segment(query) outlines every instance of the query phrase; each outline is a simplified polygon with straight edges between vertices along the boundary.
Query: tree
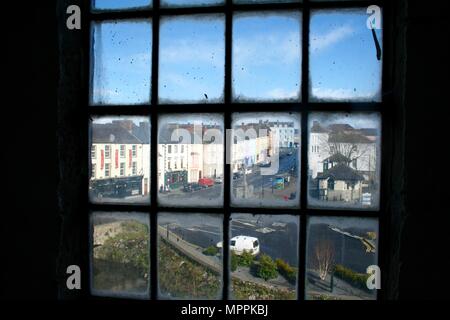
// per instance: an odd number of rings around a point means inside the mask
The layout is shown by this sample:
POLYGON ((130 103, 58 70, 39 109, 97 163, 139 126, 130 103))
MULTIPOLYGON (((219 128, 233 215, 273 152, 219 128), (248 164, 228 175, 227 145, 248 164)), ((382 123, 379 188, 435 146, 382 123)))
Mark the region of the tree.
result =
POLYGON ((316 245, 314 251, 314 255, 317 269, 318 269, 320 279, 324 281, 328 273, 332 270, 334 262, 334 251, 335 253, 334 247, 331 241, 325 240, 320 240, 316 245))
POLYGON ((374 172, 376 169, 376 149, 375 142, 370 140, 360 133, 352 132, 342 132, 333 132, 329 134, 321 136, 319 139, 320 148, 328 157, 337 156, 338 162, 343 163, 348 166, 352 165, 358 170, 362 170, 359 168, 364 168, 364 171, 374 172))

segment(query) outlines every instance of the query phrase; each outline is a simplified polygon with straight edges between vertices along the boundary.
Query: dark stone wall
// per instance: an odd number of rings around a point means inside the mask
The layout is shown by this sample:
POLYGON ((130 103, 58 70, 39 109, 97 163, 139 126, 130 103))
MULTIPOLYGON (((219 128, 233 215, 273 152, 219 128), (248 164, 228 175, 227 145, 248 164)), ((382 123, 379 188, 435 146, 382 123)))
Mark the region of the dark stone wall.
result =
POLYGON ((57 216, 55 191, 57 163, 55 144, 56 140, 56 119, 57 57, 55 1, 48 0, 39 2, 39 7, 28 6, 28 1, 2 4, 2 53, 6 52, 6 57, 2 56, 2 100, 1 107, 2 151, 1 225, 1 284, 2 298, 17 299, 52 299, 56 297, 55 267, 58 242, 56 232, 59 222, 57 216))
POLYGON ((405 161, 406 169, 406 211, 407 215, 402 236, 400 280, 399 288, 400 298, 406 299, 417 298, 431 299, 444 298, 449 299, 450 295, 448 290, 450 283, 447 275, 450 265, 448 255, 449 233, 448 184, 448 168, 447 164, 449 119, 448 115, 449 101, 449 45, 450 39, 448 10, 448 1, 409 1, 406 15, 402 20, 406 37, 399 48, 398 59, 403 59, 406 67, 402 77, 404 83, 402 96, 406 129, 405 161))

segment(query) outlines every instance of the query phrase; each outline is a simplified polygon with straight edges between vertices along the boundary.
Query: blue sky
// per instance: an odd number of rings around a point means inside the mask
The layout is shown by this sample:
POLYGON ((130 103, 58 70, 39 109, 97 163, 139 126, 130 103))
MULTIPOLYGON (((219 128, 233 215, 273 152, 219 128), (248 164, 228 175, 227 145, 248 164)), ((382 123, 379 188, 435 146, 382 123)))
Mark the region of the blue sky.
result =
MULTIPOLYGON (((381 87, 381 61, 376 60, 376 50, 371 31, 366 26, 367 16, 364 9, 346 10, 338 14, 336 10, 330 11, 323 10, 312 14, 310 29, 310 76, 311 82, 310 89, 315 97, 319 99, 350 100, 379 100, 381 87)), ((377 36, 381 45, 381 30, 376 30, 377 36)))
POLYGON ((301 71, 301 15, 297 13, 276 13, 263 15, 240 14, 234 17, 233 24, 233 54, 232 58, 233 64, 232 74, 233 80, 233 95, 236 100, 244 100, 251 99, 264 100, 279 99, 283 100, 295 98, 299 98, 300 91, 301 71))
MULTIPOLYGON (((232 70, 234 99, 252 99, 261 101, 298 99, 301 87, 301 14, 279 12, 262 15, 236 14, 233 21, 233 63, 232 70)), ((315 99, 356 101, 380 100, 381 70, 382 62, 377 60, 375 47, 371 32, 366 26, 367 15, 364 8, 357 11, 330 11, 322 10, 312 13, 310 31, 310 91, 315 99)), ((198 15, 163 19, 160 29, 160 52, 159 83, 160 101, 185 102, 223 102, 224 76, 224 18, 220 15, 198 15)), ((102 27, 94 27, 94 50, 93 103, 108 103, 125 104, 148 103, 150 98, 151 42, 151 20, 135 22, 103 23, 102 27)), ((381 44, 381 30, 376 30, 378 38, 381 44)))
POLYGON ((93 73, 92 77, 93 83, 91 102, 95 104, 138 104, 149 103, 150 99, 151 84, 151 56, 152 32, 150 20, 135 20, 131 21, 116 23, 110 21, 93 25, 92 29, 94 60, 93 73))
POLYGON ((183 6, 200 5, 198 6, 205 5, 212 5, 223 4, 224 0, 161 0, 161 6, 183 6))
POLYGON ((218 102, 223 101, 224 83, 225 37, 225 21, 223 15, 198 15, 180 18, 169 18, 161 20, 160 35, 159 97, 160 102, 169 100, 173 102, 218 102))
POLYGON ((368 112, 364 113, 332 113, 327 113, 315 112, 310 114, 309 119, 309 128, 311 128, 314 121, 318 121, 321 126, 325 127, 332 124, 348 124, 356 129, 367 128, 377 129, 380 133, 381 129, 381 118, 380 114, 375 112, 371 113, 368 112))
POLYGON ((108 9, 122 9, 129 8, 142 7, 146 7, 152 4, 152 0, 92 0, 93 4, 93 8, 101 10, 108 9))

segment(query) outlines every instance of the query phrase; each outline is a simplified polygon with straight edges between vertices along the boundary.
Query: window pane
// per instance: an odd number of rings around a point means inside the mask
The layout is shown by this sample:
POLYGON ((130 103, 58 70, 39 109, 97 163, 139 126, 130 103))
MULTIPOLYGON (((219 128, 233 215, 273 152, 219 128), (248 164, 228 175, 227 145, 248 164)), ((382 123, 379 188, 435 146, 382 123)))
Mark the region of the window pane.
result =
POLYGON ((160 298, 173 299, 220 299, 222 295, 222 276, 223 270, 222 253, 218 245, 223 240, 223 219, 221 215, 179 213, 181 214, 161 213, 158 217, 158 281, 160 298))
POLYGON ((309 122, 309 159, 308 184, 309 188, 308 199, 308 207, 324 208, 329 207, 337 209, 377 209, 379 205, 381 121, 379 113, 312 113, 309 122))
POLYGON ((232 117, 232 127, 233 131, 231 153, 231 202, 233 206, 299 207, 300 179, 299 173, 300 161, 300 115, 296 113, 234 113, 232 117))
POLYGON ((216 114, 204 114, 198 115, 178 114, 176 115, 164 115, 159 118, 158 147, 158 202, 164 206, 201 207, 213 206, 217 207, 223 205, 223 159, 224 155, 223 136, 223 116, 216 114))
POLYGON ((97 203, 134 204, 148 204, 150 200, 150 127, 149 117, 94 117, 90 124, 91 146, 91 172, 89 184, 89 193, 91 202, 97 203))
POLYGON ((368 276, 367 267, 378 264, 378 223, 377 219, 346 218, 342 217, 313 217, 308 220, 306 258, 306 298, 318 300, 375 300, 377 295, 376 289, 368 289, 366 283, 368 276))
POLYGON ((177 7, 196 6, 202 6, 217 5, 224 4, 224 0, 161 0, 161 6, 164 7, 177 7))
POLYGON ((129 104, 144 104, 150 102, 151 56, 151 51, 152 35, 151 22, 148 20, 123 20, 121 21, 109 21, 98 23, 93 23, 92 28, 92 44, 91 44, 93 59, 92 60, 90 103, 95 105, 110 104, 118 105, 129 104))
POLYGON ((115 296, 148 299, 149 295, 150 264, 149 257, 149 252, 150 248, 149 243, 150 235, 149 220, 146 214, 131 212, 122 213, 116 212, 95 212, 90 216, 91 234, 91 291, 93 295, 108 296, 115 296))
MULTIPOLYGON (((310 68, 311 78, 310 93, 312 101, 381 101, 381 84, 382 62, 377 57, 377 50, 372 31, 366 25, 369 16, 366 12, 366 7, 361 9, 343 10, 338 11, 332 10, 317 10, 312 12, 310 30, 310 68)), ((374 30, 377 41, 382 49, 382 29, 374 30)))
POLYGON ((301 70, 301 13, 293 13, 275 12, 277 13, 262 13, 254 14, 242 13, 234 15, 233 24, 233 51, 232 56, 233 100, 238 101, 254 100, 263 101, 288 101, 300 99, 301 70))
POLYGON ((230 225, 230 243, 231 295, 233 299, 246 300, 294 300, 297 296, 296 290, 298 273, 298 239, 299 221, 298 217, 289 215, 266 215, 232 214, 230 225))
POLYGON ((92 8, 95 10, 116 10, 129 9, 142 8, 151 7, 152 3, 152 0, 92 0, 92 8))
POLYGON ((210 103, 223 101, 224 85, 224 70, 225 44, 224 39, 225 27, 223 15, 192 15, 188 17, 166 18, 162 20, 160 34, 159 99, 160 103, 210 103))

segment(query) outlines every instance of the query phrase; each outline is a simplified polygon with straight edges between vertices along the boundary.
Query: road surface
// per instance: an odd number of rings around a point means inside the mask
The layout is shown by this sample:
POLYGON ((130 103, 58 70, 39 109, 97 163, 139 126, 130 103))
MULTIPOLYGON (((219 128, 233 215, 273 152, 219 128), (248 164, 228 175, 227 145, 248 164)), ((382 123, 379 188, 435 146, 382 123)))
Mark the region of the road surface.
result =
MULTIPOLYGON (((188 257, 214 272, 222 274, 223 270, 222 264, 216 257, 204 255, 202 252, 205 248, 197 246, 182 239, 176 234, 172 232, 165 227, 158 225, 158 235, 179 251, 188 257)), ((243 281, 250 281, 269 288, 288 289, 294 289, 291 285, 280 276, 278 278, 267 281, 253 276, 248 272, 247 268, 240 268, 235 272, 231 273, 231 277, 243 281)))

